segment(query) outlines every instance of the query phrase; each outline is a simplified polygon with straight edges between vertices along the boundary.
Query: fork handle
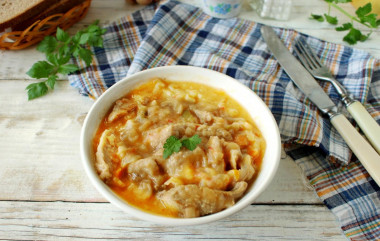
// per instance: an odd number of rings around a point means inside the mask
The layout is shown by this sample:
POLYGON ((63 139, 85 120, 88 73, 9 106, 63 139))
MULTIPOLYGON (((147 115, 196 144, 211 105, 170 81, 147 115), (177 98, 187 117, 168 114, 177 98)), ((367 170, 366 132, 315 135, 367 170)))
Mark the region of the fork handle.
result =
POLYGON ((374 148, 375 148, 378 153, 380 153, 380 127, 378 124, 359 101, 355 101, 346 107, 349 112, 353 117, 374 148))
POLYGON ((331 117, 331 123, 337 130, 341 135, 350 148, 357 157, 367 171, 371 176, 378 186, 380 186, 380 156, 364 138, 359 133, 347 119, 343 114, 338 114, 331 117))

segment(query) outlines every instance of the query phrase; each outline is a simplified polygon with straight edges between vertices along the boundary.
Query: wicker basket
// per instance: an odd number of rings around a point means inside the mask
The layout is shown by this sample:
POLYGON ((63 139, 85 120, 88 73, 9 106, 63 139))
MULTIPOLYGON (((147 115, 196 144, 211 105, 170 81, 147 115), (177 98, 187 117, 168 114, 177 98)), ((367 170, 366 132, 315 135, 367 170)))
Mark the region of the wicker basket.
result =
POLYGON ((49 16, 42 20, 38 20, 23 31, 16 31, 3 33, 0 37, 0 49, 7 50, 16 50, 23 49, 32 45, 38 43, 43 40, 45 36, 55 34, 57 27, 65 30, 73 25, 84 17, 87 13, 91 3, 91 0, 87 0, 82 3, 74 7, 65 13, 56 14, 49 16))

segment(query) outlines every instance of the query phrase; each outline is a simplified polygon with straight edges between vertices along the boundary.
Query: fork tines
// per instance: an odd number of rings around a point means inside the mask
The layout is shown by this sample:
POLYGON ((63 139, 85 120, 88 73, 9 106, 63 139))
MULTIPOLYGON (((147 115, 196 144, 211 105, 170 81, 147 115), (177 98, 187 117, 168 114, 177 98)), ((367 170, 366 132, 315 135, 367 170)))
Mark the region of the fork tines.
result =
POLYGON ((318 57, 316 55, 313 50, 311 50, 309 46, 302 43, 302 41, 298 40, 296 40, 294 49, 303 65, 311 69, 314 69, 322 67, 322 63, 320 62, 318 57))

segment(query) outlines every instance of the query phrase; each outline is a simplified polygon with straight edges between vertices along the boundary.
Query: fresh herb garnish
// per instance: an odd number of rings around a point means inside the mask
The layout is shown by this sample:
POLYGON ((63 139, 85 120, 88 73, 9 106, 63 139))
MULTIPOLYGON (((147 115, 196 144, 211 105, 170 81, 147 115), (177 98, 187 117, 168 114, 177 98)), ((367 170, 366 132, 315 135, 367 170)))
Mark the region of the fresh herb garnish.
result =
POLYGON ((363 42, 371 35, 372 31, 365 35, 358 29, 354 25, 354 21, 365 26, 370 29, 376 29, 380 24, 380 19, 377 21, 377 14, 371 13, 372 9, 372 4, 370 3, 358 8, 355 12, 356 16, 351 15, 339 6, 337 5, 340 3, 348 3, 352 0, 325 0, 329 6, 327 14, 321 15, 311 14, 311 19, 321 22, 325 20, 329 23, 333 25, 337 25, 338 21, 337 17, 331 16, 331 8, 334 8, 342 13, 350 19, 350 22, 344 23, 340 26, 336 27, 336 31, 348 31, 348 33, 344 36, 343 40, 351 45, 355 44, 359 41, 363 42))
POLYGON ((175 152, 179 152, 182 146, 182 142, 176 137, 174 136, 170 136, 166 141, 163 147, 164 147, 164 150, 163 155, 164 159, 168 158, 169 156, 175 152))
POLYGON ((170 136, 166 141, 163 147, 164 147, 163 158, 165 159, 167 158, 175 152, 179 152, 182 146, 183 146, 192 151, 197 147, 197 145, 201 143, 201 139, 198 135, 194 135, 194 136, 180 140, 176 137, 174 136, 170 136))
POLYGON ((188 149, 192 151, 197 147, 197 145, 201 143, 201 138, 197 135, 195 135, 189 138, 185 139, 182 140, 182 145, 186 147, 188 149))
POLYGON ((106 32, 106 30, 97 25, 99 21, 95 21, 95 22, 87 27, 87 28, 77 32, 74 36, 70 37, 68 33, 58 27, 56 33, 56 37, 51 36, 47 36, 41 41, 37 47, 38 51, 45 53, 47 61, 46 60, 35 63, 27 73, 30 77, 38 79, 46 78, 46 80, 28 85, 26 89, 28 92, 28 99, 30 100, 45 95, 48 91, 49 87, 52 91, 53 89, 59 74, 66 75, 76 71, 80 68, 73 64, 68 63, 72 55, 73 56, 82 59, 88 67, 91 63, 93 54, 91 50, 84 48, 85 45, 99 47, 103 47, 103 39, 102 35, 106 32))

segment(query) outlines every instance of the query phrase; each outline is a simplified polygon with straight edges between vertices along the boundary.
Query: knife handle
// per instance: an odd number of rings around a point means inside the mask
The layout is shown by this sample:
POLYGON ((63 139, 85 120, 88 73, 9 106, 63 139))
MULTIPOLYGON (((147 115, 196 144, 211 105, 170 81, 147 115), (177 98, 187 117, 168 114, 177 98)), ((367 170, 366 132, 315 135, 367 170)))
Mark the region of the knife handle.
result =
POLYGON ((367 138, 378 153, 380 153, 380 127, 378 124, 359 101, 356 101, 346 107, 349 112, 353 117, 367 138))
POLYGON ((341 135, 345 141, 371 176, 377 184, 380 187, 380 156, 366 140, 359 133, 347 119, 344 115, 340 114, 331 117, 331 122, 333 125, 341 135))

